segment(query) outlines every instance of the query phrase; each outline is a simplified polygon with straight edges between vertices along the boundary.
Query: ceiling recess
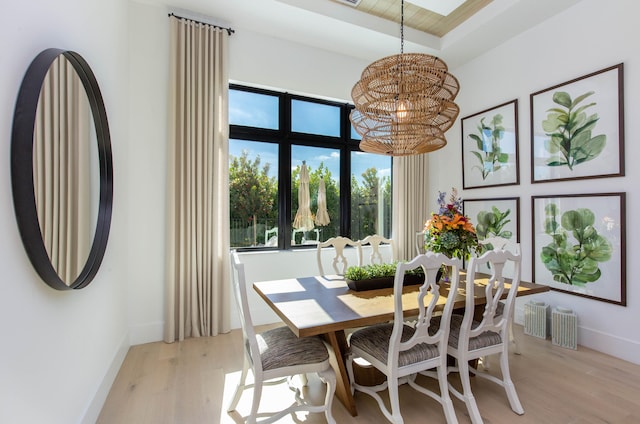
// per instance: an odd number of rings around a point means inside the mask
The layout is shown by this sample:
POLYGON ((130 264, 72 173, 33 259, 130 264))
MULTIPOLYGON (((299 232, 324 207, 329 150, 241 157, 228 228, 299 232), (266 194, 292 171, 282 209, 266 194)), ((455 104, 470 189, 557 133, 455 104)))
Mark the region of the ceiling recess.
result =
POLYGON ((423 8, 439 14, 443 16, 447 16, 456 9, 464 3, 464 0, 407 0, 408 2, 416 5, 423 8))
POLYGON ((357 7, 360 4, 361 0, 336 0, 338 1, 345 4, 349 5, 353 7, 357 7))

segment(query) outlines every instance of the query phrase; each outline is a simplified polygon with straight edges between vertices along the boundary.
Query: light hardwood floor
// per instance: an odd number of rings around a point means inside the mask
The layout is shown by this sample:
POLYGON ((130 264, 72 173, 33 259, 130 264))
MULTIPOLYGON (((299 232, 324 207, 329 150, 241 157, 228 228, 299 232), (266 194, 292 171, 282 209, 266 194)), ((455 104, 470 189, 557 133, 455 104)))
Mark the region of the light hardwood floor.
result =
MULTIPOLYGON (((550 340, 543 340, 522 334, 522 327, 515 325, 515 330, 523 355, 510 355, 511 373, 526 414, 519 416, 512 412, 503 390, 494 384, 483 379, 474 379, 472 385, 485 424, 548 424, 599 423, 622 424, 640 423, 640 366, 581 347, 576 351, 553 346, 550 340)), ((239 413, 226 414, 226 406, 236 386, 242 364, 241 333, 236 330, 216 337, 192 339, 170 345, 160 342, 131 347, 112 388, 98 420, 99 424, 118 424, 175 423, 186 424, 243 422, 239 414, 245 415, 249 411, 250 391, 244 395, 237 409, 239 413)), ((401 408, 405 423, 445 423, 443 411, 437 402, 403 385, 400 390, 401 408)), ((359 416, 351 417, 339 401, 335 399, 333 411, 337 423, 386 423, 374 400, 358 391, 355 396, 359 416)), ((285 385, 277 388, 268 388, 264 394, 261 410, 272 410, 291 401, 293 394, 285 385)), ((284 417, 279 423, 326 423, 322 414, 301 415, 284 417)), ((306 395, 321 400, 323 387, 316 378, 310 377, 306 395)), ((463 403, 453 398, 459 423, 470 423, 463 403)), ((494 358, 490 363, 490 373, 499 373, 499 367, 494 358)), ((458 386, 456 376, 450 375, 451 380, 458 386)))

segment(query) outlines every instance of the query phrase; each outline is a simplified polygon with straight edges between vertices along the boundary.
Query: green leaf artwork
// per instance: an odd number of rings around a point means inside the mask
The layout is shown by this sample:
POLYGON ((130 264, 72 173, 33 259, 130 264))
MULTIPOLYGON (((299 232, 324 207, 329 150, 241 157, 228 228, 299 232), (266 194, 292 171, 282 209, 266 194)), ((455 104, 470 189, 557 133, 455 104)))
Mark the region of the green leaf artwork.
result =
POLYGON ((484 181, 491 173, 496 172, 502 168, 502 165, 508 163, 509 157, 507 153, 503 153, 500 144, 504 136, 505 129, 502 125, 503 117, 501 114, 496 114, 491 119, 490 125, 485 123, 485 117, 482 118, 477 128, 477 134, 469 134, 469 137, 475 141, 478 151, 470 151, 478 160, 480 164, 472 167, 472 169, 478 169, 484 181))
POLYGON ((544 231, 552 238, 552 242, 542 248, 540 258, 545 266, 553 274, 553 280, 560 283, 583 287, 588 283, 594 282, 600 279, 601 273, 598 263, 610 260, 612 255, 612 245, 606 238, 600 235, 594 227, 595 215, 590 209, 581 208, 564 212, 558 221, 559 210, 556 204, 552 203, 545 207, 544 231), (570 234, 577 243, 573 244, 569 238, 570 234))
POLYGON ((554 93, 553 100, 559 107, 548 109, 547 119, 542 121, 542 127, 548 137, 545 141, 545 148, 551 155, 547 160, 547 165, 552 167, 561 166, 567 166, 571 171, 577 165, 595 158, 602 152, 606 144, 606 136, 603 134, 592 137, 592 132, 599 118, 597 113, 587 115, 586 110, 597 104, 593 102, 580 105, 585 99, 594 94, 593 90, 579 96, 574 99, 566 92, 559 91, 554 93))
POLYGON ((512 231, 503 228, 512 220, 508 218, 512 210, 507 209, 503 212, 493 205, 490 211, 485 210, 478 212, 476 220, 476 231, 477 235, 480 240, 491 237, 499 237, 507 239, 511 239, 513 235, 512 231))

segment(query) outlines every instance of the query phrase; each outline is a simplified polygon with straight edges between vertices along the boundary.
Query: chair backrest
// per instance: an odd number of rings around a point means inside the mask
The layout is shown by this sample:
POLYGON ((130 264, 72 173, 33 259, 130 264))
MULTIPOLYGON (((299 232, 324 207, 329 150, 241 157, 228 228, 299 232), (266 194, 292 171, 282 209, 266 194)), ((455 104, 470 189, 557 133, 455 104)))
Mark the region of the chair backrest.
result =
POLYGON ((320 229, 315 228, 311 230, 300 229, 296 229, 292 230, 292 234, 291 243, 292 245, 301 244, 299 245, 308 244, 317 244, 320 239, 320 229), (297 243, 296 237, 299 233, 301 238, 300 243, 297 243), (307 239, 306 236, 311 237, 307 239))
POLYGON ((331 248, 335 249, 335 253, 332 260, 332 267, 335 274, 344 275, 349 265, 346 257, 344 254, 344 250, 347 245, 356 248, 357 263, 351 265, 362 266, 362 250, 360 241, 354 241, 345 237, 338 236, 329 239, 324 242, 317 243, 317 262, 320 275, 327 275, 323 266, 323 252, 331 248))
MULTIPOLYGON (((520 243, 509 239, 497 236, 489 237, 478 241, 483 245, 490 250, 507 250, 521 255, 520 243)), ((513 263, 507 263, 503 271, 503 275, 507 277, 512 278, 514 274, 514 268, 513 263)), ((490 273, 491 270, 489 262, 483 266, 481 266, 475 271, 479 272, 490 273)))
POLYGON ((492 331, 500 334, 504 343, 508 340, 507 332, 520 282, 521 270, 521 255, 519 251, 513 252, 503 249, 495 249, 486 252, 479 257, 472 257, 469 263, 466 279, 466 293, 474 293, 475 288, 474 283, 477 271, 488 265, 491 273, 484 290, 486 301, 481 321, 477 327, 471 328, 474 318, 474 296, 467 296, 465 311, 460 333, 459 349, 468 349, 468 340, 486 331, 492 331), (500 310, 499 303, 506 289, 510 290, 507 297, 504 301, 504 310, 500 315, 495 313, 500 310), (511 263, 515 272, 510 279, 504 275, 504 270, 511 263))
POLYGON ((270 243, 270 239, 275 236, 276 237, 276 241, 275 245, 277 246, 278 227, 277 226, 270 229, 265 230, 265 245, 272 245, 274 244, 270 243))
POLYGON ((520 253, 520 245, 516 242, 506 238, 497 236, 489 237, 479 240, 479 243, 493 250, 497 249, 500 250, 507 250, 511 251, 515 253, 520 253))
POLYGON ((459 279, 459 272, 462 262, 458 257, 452 259, 441 253, 428 252, 417 256, 411 261, 398 263, 394 283, 394 325, 390 340, 389 364, 396 359, 401 351, 408 350, 417 344, 422 343, 437 345, 441 356, 446 355, 447 345, 449 334, 449 324, 455 298, 456 298, 459 279), (401 340, 405 318, 403 310, 403 304, 402 300, 404 275, 407 270, 412 270, 418 267, 422 267, 425 274, 425 281, 415 294, 418 300, 419 313, 415 325, 415 332, 411 338, 405 341, 401 340), (449 283, 449 289, 438 330, 434 331, 431 321, 437 304, 441 302, 440 287, 443 283, 437 281, 437 274, 443 265, 451 267, 451 275, 449 283), (430 335, 429 329, 430 325, 432 327, 430 335))
POLYGON ((244 265, 240 260, 239 255, 235 249, 230 252, 231 265, 232 287, 236 301, 240 317, 243 335, 243 345, 246 351, 247 356, 251 359, 254 369, 262 370, 262 363, 260 357, 256 334, 252 320, 249 307, 246 282, 244 265))
POLYGON ((425 235, 424 229, 423 231, 420 231, 416 232, 415 238, 415 242, 416 254, 418 255, 426 253, 424 237, 425 235))
POLYGON ((304 231, 306 230, 300 229, 293 229, 292 232, 291 241, 291 245, 302 244, 302 238, 304 238, 304 231), (296 240, 297 234, 301 234, 301 242, 299 243, 298 244, 296 240))
POLYGON ((384 237, 380 235, 374 234, 376 235, 370 235, 364 238, 361 242, 362 246, 371 245, 371 253, 369 256, 369 264, 381 264, 387 262, 393 262, 396 257, 395 250, 395 246, 392 240, 384 237), (391 255, 390 260, 385 260, 380 250, 380 244, 386 244, 390 245, 391 249, 391 255))
POLYGON ((317 228, 315 228, 309 231, 308 232, 309 238, 303 237, 302 244, 315 244, 319 243, 320 239, 320 230, 317 228))

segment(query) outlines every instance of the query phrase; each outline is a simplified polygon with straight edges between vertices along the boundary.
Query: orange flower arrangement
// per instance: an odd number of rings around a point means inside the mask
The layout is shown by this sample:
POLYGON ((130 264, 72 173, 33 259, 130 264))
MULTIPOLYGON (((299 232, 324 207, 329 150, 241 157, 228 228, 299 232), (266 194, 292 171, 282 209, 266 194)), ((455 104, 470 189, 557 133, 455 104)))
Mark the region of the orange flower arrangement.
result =
POLYGON ((469 259, 472 252, 480 253, 483 247, 479 244, 475 229, 470 219, 461 212, 462 206, 462 201, 457 195, 457 190, 453 187, 449 200, 449 204, 445 202, 446 193, 439 192, 438 202, 440 206, 439 214, 432 213, 431 218, 425 224, 425 249, 431 251, 443 253, 449 257, 456 257, 462 259, 469 259))

